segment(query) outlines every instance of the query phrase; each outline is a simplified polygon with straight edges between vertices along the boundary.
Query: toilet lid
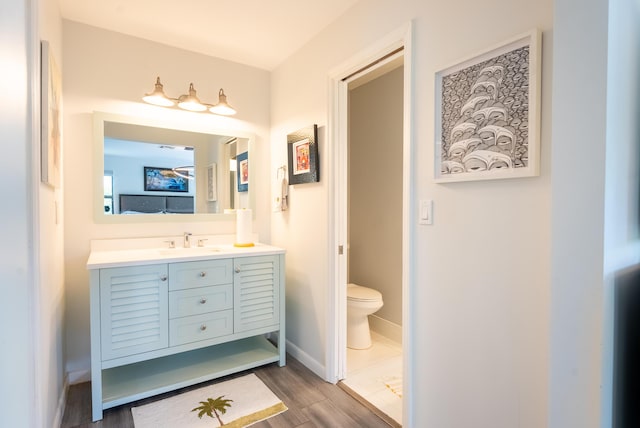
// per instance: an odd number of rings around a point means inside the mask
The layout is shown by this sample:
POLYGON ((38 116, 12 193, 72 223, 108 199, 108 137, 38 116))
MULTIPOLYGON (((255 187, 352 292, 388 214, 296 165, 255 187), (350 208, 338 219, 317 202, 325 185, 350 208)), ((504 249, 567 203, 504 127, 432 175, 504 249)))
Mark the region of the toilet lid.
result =
POLYGON ((348 284, 347 289, 347 297, 349 300, 368 301, 377 301, 382 300, 382 296, 380 292, 376 290, 366 287, 355 284, 348 284))

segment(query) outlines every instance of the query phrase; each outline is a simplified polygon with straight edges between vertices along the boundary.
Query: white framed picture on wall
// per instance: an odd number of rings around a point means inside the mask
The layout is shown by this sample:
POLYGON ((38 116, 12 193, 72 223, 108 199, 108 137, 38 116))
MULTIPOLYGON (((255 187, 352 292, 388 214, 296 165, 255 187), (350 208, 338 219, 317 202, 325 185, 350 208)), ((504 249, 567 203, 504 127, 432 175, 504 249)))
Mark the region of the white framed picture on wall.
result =
POLYGON ((437 72, 435 80, 435 179, 436 183, 538 176, 539 172, 540 87, 541 67, 541 32, 533 30, 437 72))
POLYGON ((217 167, 216 163, 213 163, 207 166, 207 201, 217 201, 217 167))

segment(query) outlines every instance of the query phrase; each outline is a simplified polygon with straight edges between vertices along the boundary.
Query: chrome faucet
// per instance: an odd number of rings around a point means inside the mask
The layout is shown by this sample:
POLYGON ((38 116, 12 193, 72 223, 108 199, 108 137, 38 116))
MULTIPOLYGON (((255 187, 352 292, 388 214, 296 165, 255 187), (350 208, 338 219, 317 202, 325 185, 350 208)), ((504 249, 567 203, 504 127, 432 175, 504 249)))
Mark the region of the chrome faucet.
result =
POLYGON ((192 233, 186 232, 184 234, 184 238, 183 247, 186 248, 190 248, 191 244, 190 243, 190 238, 192 235, 192 233))

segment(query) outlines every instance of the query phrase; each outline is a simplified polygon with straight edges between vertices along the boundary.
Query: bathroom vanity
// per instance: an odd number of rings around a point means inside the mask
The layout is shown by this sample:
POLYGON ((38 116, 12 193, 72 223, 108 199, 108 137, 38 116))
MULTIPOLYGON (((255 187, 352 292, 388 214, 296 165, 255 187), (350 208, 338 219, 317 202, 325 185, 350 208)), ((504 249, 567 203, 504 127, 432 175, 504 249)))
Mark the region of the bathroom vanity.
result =
POLYGON ((285 365, 284 249, 259 244, 245 249, 226 244, 185 248, 168 248, 167 239, 149 239, 92 241, 92 251, 87 263, 90 274, 92 413, 94 421, 102 419, 103 410, 147 397, 273 362, 285 365))

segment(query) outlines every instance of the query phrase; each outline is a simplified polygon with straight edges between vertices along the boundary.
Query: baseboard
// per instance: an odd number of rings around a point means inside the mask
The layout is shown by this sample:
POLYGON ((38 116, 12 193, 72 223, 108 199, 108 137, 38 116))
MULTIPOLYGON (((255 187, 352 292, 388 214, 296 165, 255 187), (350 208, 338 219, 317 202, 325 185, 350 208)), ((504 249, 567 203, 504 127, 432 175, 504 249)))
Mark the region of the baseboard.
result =
POLYGON ((90 370, 80 370, 76 371, 68 372, 67 377, 69 385, 72 385, 85 382, 89 382, 91 379, 91 374, 90 370))
POLYGON ((391 322, 385 319, 379 317, 374 314, 369 316, 369 321, 371 330, 399 344, 402 344, 402 326, 391 322))
POLYGON ((62 424, 65 409, 68 395, 69 385, 68 378, 68 374, 64 379, 63 387, 61 395, 59 398, 56 411, 55 417, 53 422, 52 427, 60 427, 62 424))
POLYGON ((286 349, 289 354, 305 366, 322 379, 326 380, 326 370, 325 366, 321 364, 299 348, 294 344, 287 340, 286 344, 287 348, 286 349))

